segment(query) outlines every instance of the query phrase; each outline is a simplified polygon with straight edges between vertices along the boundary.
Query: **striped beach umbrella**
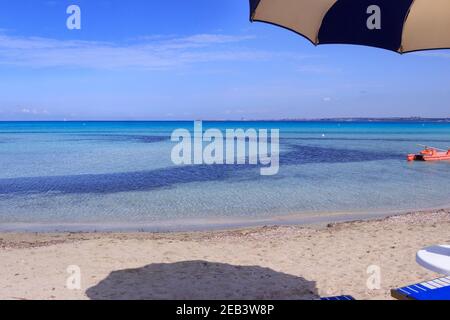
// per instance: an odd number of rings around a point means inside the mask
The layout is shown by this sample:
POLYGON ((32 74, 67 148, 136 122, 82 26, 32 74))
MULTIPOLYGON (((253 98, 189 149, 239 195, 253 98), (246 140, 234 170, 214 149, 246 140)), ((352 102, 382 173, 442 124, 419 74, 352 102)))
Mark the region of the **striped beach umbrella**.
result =
POLYGON ((293 31, 310 40, 314 45, 329 44, 352 44, 369 46, 381 48, 401 53, 423 50, 450 48, 450 0, 250 0, 250 20, 270 23, 293 31))

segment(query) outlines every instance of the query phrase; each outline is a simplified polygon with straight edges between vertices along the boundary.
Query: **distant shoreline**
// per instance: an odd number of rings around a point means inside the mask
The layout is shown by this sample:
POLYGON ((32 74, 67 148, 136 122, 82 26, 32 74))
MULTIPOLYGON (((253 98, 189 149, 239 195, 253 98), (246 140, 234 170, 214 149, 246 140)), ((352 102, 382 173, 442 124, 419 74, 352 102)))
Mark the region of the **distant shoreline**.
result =
MULTIPOLYGON (((392 123, 398 122, 413 123, 431 122, 434 123, 450 123, 450 118, 433 118, 411 117, 344 117, 340 118, 302 118, 270 119, 241 119, 237 120, 227 119, 197 119, 206 122, 369 122, 392 123)), ((0 123, 44 123, 48 122, 55 123, 88 123, 107 122, 111 123, 118 122, 174 122, 193 122, 195 119, 188 120, 184 119, 165 119, 151 120, 147 119, 139 120, 133 120, 126 119, 122 120, 0 120, 0 123)))

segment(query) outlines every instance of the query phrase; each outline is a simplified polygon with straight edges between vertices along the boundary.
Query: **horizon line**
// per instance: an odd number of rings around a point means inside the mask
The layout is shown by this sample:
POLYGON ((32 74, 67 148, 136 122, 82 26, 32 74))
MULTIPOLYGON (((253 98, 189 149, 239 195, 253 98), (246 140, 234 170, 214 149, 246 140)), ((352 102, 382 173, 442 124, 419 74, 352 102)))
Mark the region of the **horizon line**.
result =
POLYGON ((121 120, 117 119, 103 119, 71 120, 66 119, 58 120, 0 120, 0 123, 13 122, 192 122, 196 121, 213 122, 291 122, 322 121, 396 121, 445 121, 450 122, 450 117, 423 117, 412 116, 408 117, 343 117, 309 118, 284 118, 276 119, 278 118, 270 119, 138 119, 140 120, 132 119, 125 119, 121 120))

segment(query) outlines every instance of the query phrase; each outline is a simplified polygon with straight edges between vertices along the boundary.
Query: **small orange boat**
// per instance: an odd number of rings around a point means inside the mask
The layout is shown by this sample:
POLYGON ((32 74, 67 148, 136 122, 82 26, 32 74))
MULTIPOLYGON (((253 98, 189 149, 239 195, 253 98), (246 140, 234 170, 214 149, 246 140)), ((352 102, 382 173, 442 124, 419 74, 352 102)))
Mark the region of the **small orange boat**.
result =
POLYGON ((424 146, 422 146, 426 148, 423 150, 418 154, 410 154, 407 156, 407 160, 410 161, 446 161, 444 160, 450 161, 450 149, 448 150, 441 149, 433 147, 424 146))

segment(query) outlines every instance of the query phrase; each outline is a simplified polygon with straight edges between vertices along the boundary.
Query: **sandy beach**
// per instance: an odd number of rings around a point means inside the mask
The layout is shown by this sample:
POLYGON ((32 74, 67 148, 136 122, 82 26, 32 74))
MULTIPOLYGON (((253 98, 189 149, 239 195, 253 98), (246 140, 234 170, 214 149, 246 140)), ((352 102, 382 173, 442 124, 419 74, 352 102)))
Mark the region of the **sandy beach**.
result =
POLYGON ((361 221, 322 225, 298 226, 273 226, 224 231, 180 233, 64 233, 60 234, 18 233, 0 233, 0 299, 292 299, 315 299, 321 296, 348 294, 358 299, 391 299, 389 289, 438 277, 415 263, 415 251, 429 245, 450 243, 450 210, 423 211, 371 221, 361 221), (381 285, 379 289, 368 289, 366 283, 369 276, 367 267, 377 265, 381 272, 381 285), (79 289, 67 289, 68 266, 79 266, 81 285, 79 289))

